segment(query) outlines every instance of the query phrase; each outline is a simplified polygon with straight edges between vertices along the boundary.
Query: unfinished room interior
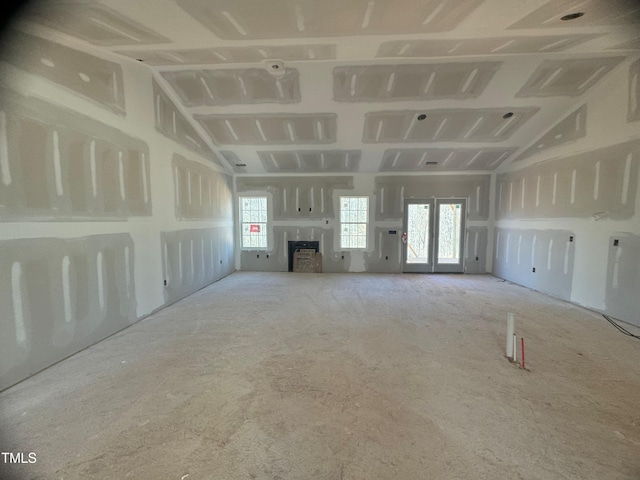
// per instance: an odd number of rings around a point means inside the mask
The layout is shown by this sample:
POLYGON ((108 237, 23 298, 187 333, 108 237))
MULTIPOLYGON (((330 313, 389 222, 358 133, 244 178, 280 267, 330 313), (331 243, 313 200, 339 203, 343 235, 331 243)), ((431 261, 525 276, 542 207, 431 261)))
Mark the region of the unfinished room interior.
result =
POLYGON ((29 3, 1 33, 0 63, 0 479, 346 480, 481 479, 640 479, 640 2, 618 0, 43 0, 29 3))

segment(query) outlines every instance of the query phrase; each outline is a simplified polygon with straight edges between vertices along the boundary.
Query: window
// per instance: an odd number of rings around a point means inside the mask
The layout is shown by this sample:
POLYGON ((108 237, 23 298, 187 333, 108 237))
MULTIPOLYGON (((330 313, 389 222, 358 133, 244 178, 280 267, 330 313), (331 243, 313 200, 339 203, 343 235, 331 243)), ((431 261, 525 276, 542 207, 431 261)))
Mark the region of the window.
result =
POLYGON ((354 248, 363 249, 367 247, 367 233, 368 211, 368 197, 340 197, 340 214, 341 230, 340 245, 341 249, 354 248))
POLYGON ((267 249, 267 197, 240 197, 241 243, 241 248, 246 249, 267 249))

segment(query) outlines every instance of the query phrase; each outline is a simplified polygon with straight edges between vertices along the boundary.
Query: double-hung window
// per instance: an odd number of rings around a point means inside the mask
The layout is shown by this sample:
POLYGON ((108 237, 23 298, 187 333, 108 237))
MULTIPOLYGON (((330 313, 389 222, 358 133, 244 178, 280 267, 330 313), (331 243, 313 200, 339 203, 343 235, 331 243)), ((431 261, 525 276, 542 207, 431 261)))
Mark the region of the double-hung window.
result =
POLYGON ((340 196, 340 249, 367 249, 368 214, 368 197, 340 196))
POLYGON ((267 201, 267 197, 240 197, 239 200, 241 231, 241 249, 267 249, 267 222, 268 218, 267 201))

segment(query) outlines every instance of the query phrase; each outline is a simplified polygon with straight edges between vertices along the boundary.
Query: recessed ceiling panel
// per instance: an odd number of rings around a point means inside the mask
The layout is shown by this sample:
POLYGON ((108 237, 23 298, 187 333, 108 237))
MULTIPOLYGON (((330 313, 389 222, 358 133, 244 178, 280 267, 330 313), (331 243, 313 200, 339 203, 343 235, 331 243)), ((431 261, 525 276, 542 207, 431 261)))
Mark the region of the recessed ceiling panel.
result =
POLYGON ((151 30, 108 7, 96 3, 88 4, 73 3, 69 5, 62 3, 54 7, 48 2, 42 2, 39 6, 30 10, 26 19, 79 38, 94 44, 104 46, 153 44, 170 43, 169 39, 151 30))
POLYGON ((283 151, 277 152, 261 151, 257 152, 260 159, 266 171, 276 173, 315 172, 319 173, 324 172, 353 172, 357 171, 361 156, 360 150, 341 150, 311 151, 303 150, 301 151, 283 151))
POLYGON ((520 54, 556 52, 565 50, 600 36, 600 34, 577 34, 573 35, 517 36, 490 38, 449 39, 391 41, 382 43, 376 57, 403 57, 401 58, 452 56, 520 54))
POLYGON ((626 0, 550 0, 544 5, 510 26, 509 29, 568 28, 575 28, 603 25, 617 25, 638 23, 640 19, 638 15, 640 8, 637 2, 626 0), (572 20, 562 20, 562 17, 574 13, 583 13, 585 14, 572 20))
POLYGON ((536 143, 519 155, 516 161, 522 160, 538 152, 557 146, 577 140, 586 136, 587 105, 584 104, 548 131, 536 141, 536 143))
POLYGON ((438 148, 416 149, 394 149, 386 150, 379 171, 420 171, 443 170, 491 170, 496 168, 507 158, 518 149, 514 147, 508 148, 438 148))
POLYGON ((640 59, 631 65, 629 73, 629 98, 628 117, 628 121, 633 121, 640 120, 640 59))
POLYGON ((457 63, 414 65, 385 65, 340 67, 334 68, 334 97, 335 101, 364 102, 397 101, 408 100, 465 99, 480 96, 500 66, 500 62, 476 62, 474 63, 457 63))
POLYGON ((168 81, 180 97, 183 104, 188 107, 265 103, 296 103, 300 101, 300 93, 298 75, 298 71, 294 69, 286 69, 284 75, 278 76, 271 75, 267 70, 258 68, 230 70, 196 70, 161 72, 162 76, 168 81))
POLYGON ((43 39, 38 37, 26 34, 20 31, 13 31, 7 37, 6 54, 2 59, 32 74, 41 76, 99 104, 119 114, 125 114, 125 102, 121 65, 43 39))
POLYGON ((143 60, 147 65, 156 66, 215 64, 254 63, 269 59, 276 59, 286 61, 329 60, 336 58, 336 45, 294 45, 272 46, 224 47, 201 49, 167 50, 148 50, 122 51, 116 52, 131 58, 143 60))
POLYGON ((540 109, 535 107, 517 108, 505 108, 499 109, 448 109, 417 111, 391 111, 375 112, 366 114, 363 141, 367 143, 404 143, 453 141, 460 142, 497 142, 506 140, 540 109), (423 120, 419 120, 422 115, 426 116, 423 120), (513 113, 505 118, 506 113, 513 113))
POLYGON ((255 145, 288 144, 327 144, 336 142, 336 130, 337 116, 333 114, 262 114, 240 115, 217 115, 194 115, 195 119, 200 122, 210 135, 214 143, 221 144, 255 145))
POLYGON ((220 38, 238 40, 277 38, 378 35, 439 32, 452 30, 485 0, 466 0, 464 2, 449 0, 343 0, 304 1, 290 0, 271 0, 263 3, 263 8, 257 8, 255 1, 247 0, 178 0, 178 5, 220 38))
POLYGON ((623 61, 624 57, 606 57, 602 58, 545 60, 537 69, 517 94, 518 97, 572 96, 577 96, 584 93, 601 79, 616 66, 623 61))

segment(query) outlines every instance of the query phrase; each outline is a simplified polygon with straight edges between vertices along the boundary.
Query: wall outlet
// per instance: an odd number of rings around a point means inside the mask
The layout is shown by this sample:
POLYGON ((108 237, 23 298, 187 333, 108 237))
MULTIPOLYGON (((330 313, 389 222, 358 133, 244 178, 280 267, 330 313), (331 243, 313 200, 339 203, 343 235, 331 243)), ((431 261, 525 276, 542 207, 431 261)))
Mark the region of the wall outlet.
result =
POLYGON ((573 242, 574 238, 575 237, 571 236, 569 238, 569 242, 573 242))
POLYGON ((476 255, 475 260, 478 261, 479 259, 478 255, 477 257, 476 255))
POLYGON ((163 283, 164 283, 164 286, 168 285, 167 284, 167 280, 165 279, 163 283))
POLYGON ((614 239, 613 242, 613 246, 619 246, 619 239, 614 239))
POLYGON ((534 273, 536 272, 536 268, 534 266, 532 269, 533 274, 534 273))

